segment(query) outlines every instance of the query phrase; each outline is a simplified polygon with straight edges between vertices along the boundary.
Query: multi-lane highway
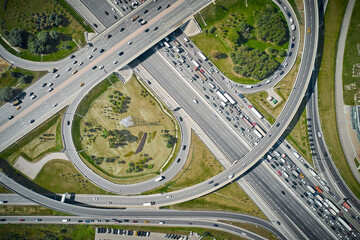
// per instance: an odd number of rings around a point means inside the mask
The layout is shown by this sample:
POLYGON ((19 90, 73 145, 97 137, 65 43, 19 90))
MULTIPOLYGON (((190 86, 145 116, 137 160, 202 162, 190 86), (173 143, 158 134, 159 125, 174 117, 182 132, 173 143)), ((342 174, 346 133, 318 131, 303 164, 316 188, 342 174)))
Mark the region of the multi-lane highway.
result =
MULTIPOLYGON (((186 7, 192 11, 187 4, 192 1, 177 1, 168 8, 167 13, 154 14, 146 26, 134 28, 132 23, 129 21, 125 28, 130 34, 117 43, 113 42, 113 35, 106 32, 107 40, 103 37, 94 42, 94 46, 108 47, 110 43, 114 44, 112 48, 106 49, 104 54, 93 56, 88 55, 88 59, 92 64, 84 63, 77 74, 70 76, 70 69, 68 74, 62 69, 69 78, 54 88, 50 93, 45 95, 37 94, 38 100, 35 104, 31 106, 30 101, 24 101, 22 111, 10 122, 5 119, 0 119, 2 126, 0 130, 4 139, 0 140, 10 139, 4 145, 8 144, 28 130, 29 126, 29 120, 36 118, 36 120, 43 120, 38 116, 28 116, 32 110, 36 110, 41 113, 48 112, 50 107, 51 102, 46 102, 54 99, 53 95, 58 94, 55 98, 59 102, 59 106, 68 102, 63 100, 68 98, 74 94, 73 88, 81 89, 78 86, 80 78, 88 72, 93 72, 92 77, 86 78, 86 84, 93 83, 98 79, 103 78, 114 69, 115 61, 118 57, 113 53, 125 51, 124 52, 118 66, 133 59, 130 55, 134 56, 139 47, 150 46, 159 38, 157 34, 150 35, 145 32, 146 27, 154 27, 156 22, 161 20, 168 26, 176 26, 176 14, 180 15, 180 8, 183 12, 186 7), (13 126, 25 130, 14 137, 12 132, 5 132, 13 126), (43 108, 38 107, 41 103, 47 103, 47 106, 42 104, 43 108), (12 124, 17 121, 22 125, 12 124), (63 90, 68 87, 68 91, 63 92, 63 90), (97 67, 92 70, 95 65, 97 67), (70 95, 66 95, 69 91, 70 95), (99 66, 106 66, 103 68, 99 66)), ((253 166, 269 149, 276 142, 278 138, 286 128, 293 115, 298 107, 303 96, 311 74, 312 66, 314 62, 314 54, 317 43, 317 30, 305 35, 305 47, 302 62, 297 80, 294 89, 291 94, 289 100, 280 116, 270 131, 269 137, 265 138, 238 163, 214 178, 212 183, 202 183, 188 189, 173 193, 180 195, 174 200, 160 199, 155 201, 157 205, 165 205, 191 199, 219 188, 230 182, 229 176, 233 173, 238 177, 253 166)), ((76 213, 84 212, 84 208, 80 209, 75 206, 70 210, 66 204, 59 204, 55 207, 54 202, 46 200, 40 196, 25 190, 21 188, 9 179, 4 176, 2 180, 7 181, 7 186, 11 189, 17 188, 18 192, 40 202, 44 205, 69 212, 76 213)), ((306 26, 312 29, 316 29, 317 25, 317 5, 310 1, 305 2, 306 14, 306 26)), ((315 234, 317 229, 322 229, 321 225, 314 221, 304 225, 301 230, 306 232, 308 230, 315 234)), ((197 108, 192 105, 195 99, 189 98, 183 104, 188 112, 196 112, 197 108)), ((232 160, 238 159, 242 156, 242 152, 232 153, 240 146, 232 146, 223 151, 234 154, 232 160)), ((83 55, 77 56, 70 61, 88 61, 83 57, 92 52, 88 49, 83 55)), ((211 120, 201 116, 197 118, 202 126, 211 120)), ((11 106, 7 105, 3 108, 10 114, 15 113, 11 106)), ((162 28, 161 24, 157 24, 159 28, 150 32, 161 31, 166 32, 166 27, 162 28)), ((147 202, 153 199, 157 196, 146 196, 141 198, 147 202)), ((196 4, 192 3, 191 7, 198 7, 206 2, 197 1, 196 4)), ((291 206, 287 209, 285 208, 279 212, 288 211, 292 211, 291 206)), ((331 238, 326 231, 323 235, 324 238, 331 238)), ((205 101, 201 100, 195 106, 199 106, 205 101)), ((133 205, 125 200, 123 205, 133 205)), ((185 92, 196 96, 196 92, 185 92)), ((311 238, 316 238, 316 235, 310 234, 311 238)), ((276 205, 285 204, 281 202, 277 202, 276 205)), ((173 93, 171 93, 176 98, 180 97, 173 93)), ((205 129, 211 129, 211 126, 206 126, 205 129)), ((299 221, 295 216, 294 221, 299 221)), ((304 216, 308 215, 305 210, 304 216)), ((220 124, 220 129, 224 125, 220 124)), ((211 130, 216 133, 216 129, 211 130)), ((58 81, 62 76, 60 74, 58 81)), ((227 142, 224 146, 231 142, 227 142)), ((265 171, 260 174, 267 173, 265 171)), ((45 119, 46 115, 42 117, 45 119)))

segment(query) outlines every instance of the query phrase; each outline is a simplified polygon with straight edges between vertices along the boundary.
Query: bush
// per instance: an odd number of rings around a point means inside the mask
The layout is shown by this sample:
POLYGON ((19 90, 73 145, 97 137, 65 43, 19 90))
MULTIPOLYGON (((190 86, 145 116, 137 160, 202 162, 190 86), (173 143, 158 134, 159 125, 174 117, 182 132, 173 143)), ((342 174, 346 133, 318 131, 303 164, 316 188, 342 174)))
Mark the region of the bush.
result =
POLYGON ((15 93, 12 88, 11 88, 7 86, 5 87, 0 89, 0 101, 4 102, 5 101, 9 101, 14 98, 15 94, 15 93))

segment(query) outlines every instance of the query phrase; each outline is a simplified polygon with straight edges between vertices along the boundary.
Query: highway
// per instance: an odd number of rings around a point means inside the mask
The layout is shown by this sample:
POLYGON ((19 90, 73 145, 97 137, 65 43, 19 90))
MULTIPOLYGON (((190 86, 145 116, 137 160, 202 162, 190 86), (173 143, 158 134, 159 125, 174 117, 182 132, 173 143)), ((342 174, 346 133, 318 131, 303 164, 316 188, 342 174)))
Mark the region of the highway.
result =
MULTIPOLYGON (((298 105, 297 99, 301 98, 303 96, 305 87, 303 86, 307 86, 309 77, 308 77, 314 61, 312 51, 314 48, 316 49, 316 33, 318 31, 313 31, 315 34, 306 35, 305 43, 306 48, 303 56, 302 63, 305 61, 306 63, 301 65, 301 66, 298 78, 303 81, 297 81, 295 85, 295 89, 292 93, 288 102, 279 118, 270 132, 272 133, 271 137, 263 139, 257 147, 248 154, 245 158, 240 161, 242 165, 238 164, 229 169, 226 173, 219 174, 216 180, 220 181, 217 186, 211 187, 210 191, 221 187, 229 182, 228 175, 229 172, 236 172, 236 176, 240 176, 244 172, 249 169, 252 165, 258 161, 258 156, 262 156, 277 140, 277 137, 280 136, 287 126, 288 122, 292 119, 293 110, 297 109, 298 105), (307 45, 306 43, 307 41, 311 42, 307 45), (238 171, 242 169, 242 171, 238 171)), ((316 16, 316 6, 312 7, 305 5, 309 7, 306 10, 306 12, 310 12, 310 19, 307 19, 307 22, 310 22, 309 26, 314 30, 316 25, 316 17, 313 20, 311 16, 316 16), (311 11, 315 12, 311 15, 311 11)), ((185 200, 191 198, 186 194, 181 194, 185 197, 181 200, 185 200)), ((101 57, 93 61, 102 60, 106 60, 101 57)), ((202 194, 207 192, 210 190, 205 190, 202 194)), ((159 206, 163 203, 160 201, 159 206)), ((191 196, 192 199, 195 196, 191 196)), ((127 40, 123 40, 124 42, 127 40)), ((90 67, 86 68, 89 69, 90 67)))
MULTIPOLYGON (((225 231, 237 235, 246 237, 252 239, 264 239, 263 237, 244 229, 234 226, 234 225, 221 222, 215 220, 200 218, 192 218, 193 220, 184 219, 183 217, 160 218, 151 216, 147 217, 136 217, 125 213, 124 216, 112 218, 108 218, 99 216, 77 217, 71 216, 17 216, 0 216, 1 219, 6 219, 6 221, 1 221, 0 224, 44 224, 75 224, 98 225, 111 225, 126 226, 126 228, 131 228, 131 226, 151 226, 184 227, 192 227, 207 228, 225 231), (21 218, 24 221, 20 221, 21 218)), ((268 222, 258 218, 249 218, 245 215, 243 216, 239 216, 239 218, 244 217, 240 222, 253 224, 264 228, 272 232, 281 239, 287 239, 273 227, 268 222)))

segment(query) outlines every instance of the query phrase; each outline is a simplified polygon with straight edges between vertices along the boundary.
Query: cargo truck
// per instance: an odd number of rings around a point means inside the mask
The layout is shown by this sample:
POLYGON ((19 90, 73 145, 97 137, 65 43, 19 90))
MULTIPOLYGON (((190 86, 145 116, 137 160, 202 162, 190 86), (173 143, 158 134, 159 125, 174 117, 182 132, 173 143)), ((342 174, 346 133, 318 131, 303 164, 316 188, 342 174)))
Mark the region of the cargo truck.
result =
POLYGON ((207 58, 203 53, 199 51, 198 54, 202 60, 206 61, 207 59, 207 58))
POLYGON ((255 129, 253 131, 255 134, 259 139, 263 138, 263 136, 260 132, 255 129))
POLYGON ((228 99, 219 91, 216 92, 216 93, 220 99, 222 101, 226 103, 228 102, 228 99))
POLYGON ((265 118, 263 116, 254 106, 250 105, 249 106, 250 110, 260 119, 261 119, 265 118))
POLYGON ((229 101, 230 103, 234 105, 235 103, 236 105, 236 102, 229 94, 225 92, 224 95, 229 101))
POLYGON ((192 60, 192 62, 195 66, 194 70, 195 69, 196 71, 198 67, 199 69, 200 65, 194 60, 192 60))
POLYGON ((154 201, 152 202, 143 203, 143 206, 150 206, 155 205, 155 202, 154 201))

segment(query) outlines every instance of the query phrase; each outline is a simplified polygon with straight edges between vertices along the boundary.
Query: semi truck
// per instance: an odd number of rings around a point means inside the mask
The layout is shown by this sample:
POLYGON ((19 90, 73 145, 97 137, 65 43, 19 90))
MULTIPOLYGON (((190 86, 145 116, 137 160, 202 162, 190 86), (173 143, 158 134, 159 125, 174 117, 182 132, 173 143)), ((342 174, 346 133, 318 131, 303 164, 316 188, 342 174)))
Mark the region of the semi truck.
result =
POLYGON ((342 204, 345 208, 349 210, 351 208, 350 203, 349 205, 345 199, 343 203, 342 201, 342 204))
POLYGON ((318 175, 314 170, 310 169, 309 170, 310 174, 314 177, 316 177, 318 175))
POLYGON ((247 125, 251 128, 253 128, 253 125, 243 114, 242 117, 241 117, 247 125))
POLYGON ((260 132, 255 129, 253 131, 255 134, 259 139, 263 138, 263 136, 260 132))
POLYGON ((352 229, 349 225, 342 217, 338 217, 338 221, 349 231, 352 231, 352 229))
POLYGON ((334 212, 339 213, 340 211, 329 199, 325 199, 325 201, 334 212))
POLYGON ((258 130, 264 137, 266 134, 266 133, 262 128, 261 126, 255 123, 253 124, 256 130, 258 130))
POLYGON ((198 76, 199 74, 201 78, 205 81, 207 80, 207 77, 198 69, 200 68, 197 68, 195 69, 198 74, 198 76))
POLYGON ((249 106, 250 110, 260 119, 261 119, 265 118, 263 116, 254 106, 250 105, 249 106))
POLYGON ((202 60, 206 61, 207 59, 207 58, 203 53, 199 51, 198 54, 202 60))
POLYGON ((228 99, 219 91, 216 92, 216 93, 220 99, 222 101, 226 103, 228 102, 228 99))
POLYGON ((195 66, 194 70, 195 69, 196 71, 198 67, 199 69, 200 65, 194 60, 192 60, 192 62, 195 66))
POLYGON ((229 94, 225 92, 224 95, 229 101, 230 103, 234 105, 235 103, 236 105, 236 102, 229 94))

